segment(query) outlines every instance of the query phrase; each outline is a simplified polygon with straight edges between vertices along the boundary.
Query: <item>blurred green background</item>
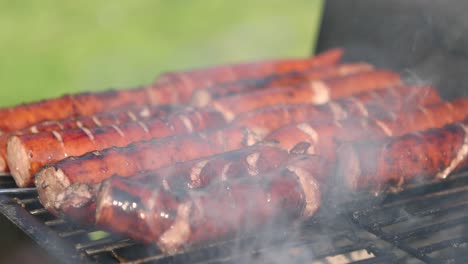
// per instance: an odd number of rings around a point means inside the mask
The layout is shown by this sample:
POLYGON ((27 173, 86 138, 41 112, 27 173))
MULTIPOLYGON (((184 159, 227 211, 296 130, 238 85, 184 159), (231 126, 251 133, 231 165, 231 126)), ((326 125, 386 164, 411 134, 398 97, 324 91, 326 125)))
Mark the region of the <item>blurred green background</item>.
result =
POLYGON ((291 1, 269 0, 234 1, 193 1, 171 0, 119 1, 104 0, 100 1, 10 0, 0 0, 0 106, 7 106, 23 102, 40 99, 72 92, 134 86, 150 82, 162 71, 195 67, 212 64, 271 58, 309 55, 313 48, 323 4, 322 0, 295 0, 291 1))

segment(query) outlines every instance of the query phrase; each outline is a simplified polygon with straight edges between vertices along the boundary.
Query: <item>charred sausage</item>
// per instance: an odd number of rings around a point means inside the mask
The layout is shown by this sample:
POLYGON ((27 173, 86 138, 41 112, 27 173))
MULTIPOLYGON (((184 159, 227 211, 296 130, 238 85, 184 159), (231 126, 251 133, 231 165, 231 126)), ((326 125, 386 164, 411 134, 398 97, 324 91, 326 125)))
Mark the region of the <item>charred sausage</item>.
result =
MULTIPOLYGON (((137 181, 148 186, 156 186, 161 187, 169 191, 174 190, 180 191, 207 186, 213 183, 238 178, 242 176, 256 177, 260 175, 281 167, 287 162, 290 157, 286 151, 276 147, 263 144, 234 151, 199 159, 174 164, 174 165, 157 170, 148 172, 143 172, 131 177, 132 181, 137 181)), ((95 203, 97 192, 100 184, 93 185, 77 182, 65 189, 61 194, 57 194, 57 199, 53 204, 53 208, 48 208, 51 212, 65 216, 82 223, 91 223, 94 219, 95 203)))
POLYGON ((459 99, 452 102, 446 102, 426 107, 421 106, 411 111, 403 113, 390 115, 386 119, 370 118, 350 119, 323 124, 318 124, 313 122, 293 124, 288 125, 273 132, 265 138, 265 141, 269 141, 273 142, 283 149, 287 150, 294 153, 300 153, 317 154, 327 158, 332 162, 335 158, 336 150, 339 145, 344 142, 365 139, 376 139, 385 137, 396 136, 416 131, 441 127, 447 124, 463 120, 468 114, 468 99, 459 99))
POLYGON ((267 224, 275 224, 290 227, 292 222, 302 221, 311 217, 319 207, 321 198, 320 182, 315 175, 326 175, 326 166, 324 160, 314 156, 307 156, 295 161, 290 161, 285 168, 281 168, 270 173, 256 178, 249 177, 231 181, 225 185, 215 186, 205 190, 193 190, 183 195, 166 191, 162 189, 153 190, 137 183, 117 178, 112 179, 103 184, 97 203, 96 223, 99 226, 147 243, 155 242, 164 253, 174 253, 182 249, 198 244, 232 235, 240 234, 253 231, 267 224))
POLYGON ((387 138, 375 141, 346 143, 339 148, 337 157, 337 182, 341 182, 346 190, 367 190, 377 194, 389 186, 396 190, 401 189, 405 183, 420 177, 434 177, 441 180, 447 178, 452 172, 468 167, 468 118, 462 122, 451 124, 444 127, 406 134, 399 137, 387 138))

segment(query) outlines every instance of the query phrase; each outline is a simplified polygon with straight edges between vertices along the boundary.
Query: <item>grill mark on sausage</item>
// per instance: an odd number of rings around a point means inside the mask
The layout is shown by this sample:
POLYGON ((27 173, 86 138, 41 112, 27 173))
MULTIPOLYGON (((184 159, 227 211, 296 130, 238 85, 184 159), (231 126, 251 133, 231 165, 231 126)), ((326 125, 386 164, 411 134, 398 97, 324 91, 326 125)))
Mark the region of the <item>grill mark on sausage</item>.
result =
POLYGON ((195 182, 197 185, 201 182, 200 175, 203 169, 206 165, 208 162, 208 160, 203 160, 199 162, 198 162, 191 168, 190 175, 191 182, 195 182))
POLYGON ((149 108, 147 107, 146 107, 139 112, 139 116, 146 118, 150 116, 151 114, 151 112, 149 108))
POLYGON ((258 168, 257 164, 260 156, 260 152, 256 152, 251 154, 246 157, 246 161, 248 165, 248 173, 252 176, 254 176, 258 174, 258 168))
POLYGON ((357 99, 357 98, 353 96, 348 96, 349 100, 356 106, 364 117, 368 117, 369 115, 369 113, 363 103, 357 99))
POLYGON ((144 123, 140 121, 136 121, 136 122, 145 132, 145 133, 149 134, 150 132, 148 126, 144 123))
POLYGON ((388 136, 392 136, 393 134, 391 129, 383 122, 377 119, 374 120, 374 121, 381 130, 388 136))
POLYGON ((449 166, 442 171, 437 174, 436 177, 440 179, 446 179, 458 166, 467 156, 468 154, 468 126, 465 125, 461 123, 457 123, 458 126, 461 127, 465 134, 464 136, 464 140, 462 145, 458 151, 455 157, 451 162, 449 166))
POLYGON ((101 127, 102 125, 102 124, 98 117, 94 115, 91 117, 91 118, 93 122, 97 127, 101 127))
POLYGON ((126 136, 125 135, 121 129, 116 125, 111 125, 111 126, 122 138, 126 136))
POLYGON ((311 81, 310 84, 310 88, 313 92, 313 95, 311 99, 311 102, 315 104, 322 104, 326 103, 330 101, 330 88, 322 81, 311 81))
POLYGON ((91 131, 87 128, 83 126, 82 126, 80 127, 79 127, 87 136, 91 141, 94 141, 95 137, 94 139, 94 136, 91 131))
POLYGON ((330 101, 328 104, 331 110, 334 120, 338 120, 345 119, 348 115, 347 113, 340 104, 336 103, 337 102, 330 101))
POLYGON ((308 150, 306 151, 310 154, 314 154, 315 152, 315 146, 317 143, 319 139, 319 136, 317 132, 313 127, 306 123, 301 123, 296 126, 296 127, 303 132, 309 136, 312 140, 314 144, 313 146, 309 146, 308 150))
POLYGON ((30 132, 34 134, 39 133, 39 131, 36 125, 35 125, 30 128, 30 132))
POLYGON ((129 112, 128 110, 127 115, 132 121, 138 121, 138 119, 134 113, 130 111, 129 112))
POLYGON ((223 106, 223 105, 215 103, 214 105, 213 103, 213 108, 218 111, 223 115, 225 119, 229 121, 233 120, 235 116, 233 112, 230 111, 224 107, 223 106))
POLYGON ((221 172, 221 176, 220 177, 222 181, 226 181, 228 180, 227 173, 230 168, 232 164, 232 162, 228 162, 228 163, 224 165, 221 172))
POLYGON ((182 121, 188 132, 192 133, 194 131, 192 122, 191 121, 186 115, 179 115, 178 118, 182 121))

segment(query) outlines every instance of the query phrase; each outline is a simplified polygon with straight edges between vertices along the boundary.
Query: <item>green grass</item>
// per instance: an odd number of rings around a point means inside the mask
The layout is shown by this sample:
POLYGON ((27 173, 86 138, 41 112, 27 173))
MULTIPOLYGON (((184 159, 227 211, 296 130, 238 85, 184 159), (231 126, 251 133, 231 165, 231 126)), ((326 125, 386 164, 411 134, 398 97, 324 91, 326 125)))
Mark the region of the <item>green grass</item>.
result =
POLYGON ((228 1, 185 1, 179 0, 153 1, 104 1, 2 0, 0 4, 0 107, 74 92, 90 90, 102 90, 111 87, 129 87, 150 82, 162 71, 195 67, 219 63, 292 56, 305 56, 311 53, 316 35, 322 7, 322 0, 305 0, 283 1, 278 0, 228 1))

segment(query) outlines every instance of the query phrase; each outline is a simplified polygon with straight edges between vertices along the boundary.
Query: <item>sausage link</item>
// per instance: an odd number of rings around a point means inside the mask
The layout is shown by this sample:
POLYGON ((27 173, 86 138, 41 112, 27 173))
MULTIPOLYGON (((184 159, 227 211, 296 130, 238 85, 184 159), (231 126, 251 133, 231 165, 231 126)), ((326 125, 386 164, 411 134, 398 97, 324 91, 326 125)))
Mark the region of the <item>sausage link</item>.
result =
POLYGON ((258 108, 280 104, 297 104, 301 103, 322 104, 329 102, 330 100, 351 95, 359 92, 399 85, 401 82, 399 75, 389 71, 380 70, 355 74, 338 78, 334 78, 327 80, 315 81, 305 84, 300 87, 293 87, 275 88, 266 90, 262 90, 236 96, 221 98, 210 103, 209 106, 223 113, 227 120, 231 120, 237 115, 241 113, 251 111, 258 108))
POLYGON ((398 112, 405 108, 410 107, 427 105, 437 103, 442 101, 436 90, 430 87, 411 87, 401 86, 372 91, 364 92, 348 97, 329 102, 331 103, 318 106, 309 104, 278 105, 264 108, 242 114, 232 121, 232 124, 241 127, 247 127, 258 135, 263 137, 273 130, 288 124, 311 121, 318 123, 333 120, 342 120, 347 118, 388 116, 388 112, 398 112))
POLYGON ((262 79, 254 79, 254 80, 241 83, 238 82, 209 87, 204 89, 200 89, 194 92, 191 100, 191 104, 197 107, 203 107, 208 105, 212 101, 223 97, 234 96, 268 88, 283 87, 296 87, 308 82, 316 80, 349 75, 352 74, 369 71, 373 69, 372 65, 365 63, 355 63, 351 64, 333 65, 319 68, 315 68, 305 71, 298 71, 287 74, 276 74, 270 75, 262 79))
POLYGON ((197 87, 207 87, 222 83, 235 81, 245 79, 257 78, 272 74, 279 74, 294 71, 300 71, 312 68, 325 66, 335 64, 340 60, 343 54, 343 49, 331 49, 313 57, 307 58, 289 59, 265 61, 251 63, 228 65, 220 65, 211 67, 180 72, 171 72, 160 75, 157 79, 156 84, 167 84, 176 85, 180 84, 187 89, 192 90, 197 87))
POLYGON ((40 132, 44 132, 59 131, 84 127, 89 128, 99 127, 113 125, 117 125, 129 122, 164 116, 178 108, 176 106, 162 105, 161 106, 145 107, 138 107, 134 106, 127 108, 117 109, 112 111, 100 113, 90 116, 80 116, 52 121, 45 121, 23 129, 6 134, 0 135, 0 172, 8 172, 9 170, 7 162, 7 153, 6 149, 8 138, 13 135, 36 134, 40 132))
POLYGON ((272 224, 286 227, 309 218, 314 214, 320 205, 321 198, 320 183, 314 176, 326 173, 326 166, 324 160, 314 156, 305 156, 298 162, 292 161, 287 164, 286 168, 282 168, 256 178, 244 177, 226 184, 199 191, 195 190, 190 191, 184 195, 180 195, 160 189, 152 190, 144 185, 118 178, 114 178, 103 184, 97 203, 96 223, 99 226, 147 243, 155 242, 164 253, 174 253, 182 249, 198 244, 232 235, 256 230, 262 226, 272 224), (125 204, 131 204, 128 208, 125 204))
POLYGON ((217 127, 225 124, 224 120, 220 114, 213 111, 193 110, 191 111, 171 114, 166 120, 159 118, 152 119, 144 121, 137 121, 123 124, 104 127, 88 128, 83 126, 77 129, 47 132, 9 137, 7 148, 8 164, 11 169, 11 173, 18 186, 23 187, 29 186, 33 184, 33 174, 41 167, 47 164, 53 163, 70 156, 78 156, 94 150, 99 150, 115 146, 125 146, 133 142, 184 134, 217 127))
POLYGON ((265 141, 273 142, 282 148, 296 154, 304 153, 321 155, 331 161, 336 160, 336 150, 342 142, 367 139, 368 140, 400 135, 416 131, 425 130, 431 128, 438 128, 451 123, 461 121, 468 115, 468 99, 459 99, 452 102, 445 102, 430 106, 426 108, 422 106, 407 112, 396 113, 383 119, 371 118, 349 119, 340 121, 318 124, 314 122, 291 124, 281 128, 273 132, 265 138, 265 141))
MULTIPOLYGON (((224 153, 208 157, 175 164, 158 170, 147 172, 143 172, 131 177, 132 181, 137 181, 148 186, 160 186, 169 191, 175 190, 180 191, 207 186, 216 182, 220 182, 245 176, 255 177, 281 167, 285 164, 290 157, 286 151, 276 147, 265 145, 256 145, 258 146, 249 147, 235 151, 224 153)), ((83 223, 92 223, 95 209, 95 201, 100 184, 91 185, 77 182, 66 188, 61 194, 57 194, 57 199, 50 210, 56 214, 69 217, 74 220, 83 223)))
POLYGON ((446 178, 453 172, 468 167, 468 118, 462 122, 451 124, 441 128, 406 134, 400 137, 388 138, 370 142, 356 142, 344 144, 339 148, 337 157, 337 182, 342 182, 346 190, 367 190, 377 195, 390 185, 393 189, 400 190, 406 182, 414 180, 418 177, 434 177, 441 180, 446 178))

